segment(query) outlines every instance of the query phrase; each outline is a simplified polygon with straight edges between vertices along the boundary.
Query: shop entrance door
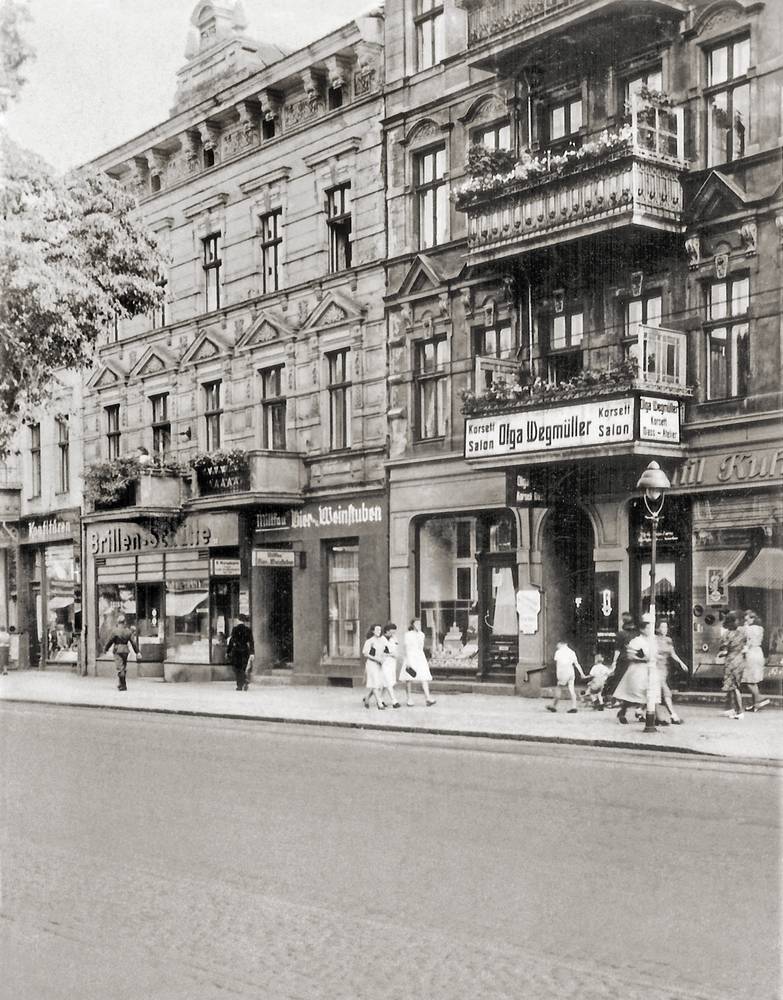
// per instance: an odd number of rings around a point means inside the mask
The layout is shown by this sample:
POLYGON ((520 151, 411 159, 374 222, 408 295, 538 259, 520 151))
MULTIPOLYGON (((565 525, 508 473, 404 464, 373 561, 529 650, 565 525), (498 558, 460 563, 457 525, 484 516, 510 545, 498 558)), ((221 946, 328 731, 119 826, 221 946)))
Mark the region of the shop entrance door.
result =
POLYGON ((596 643, 597 631, 594 602, 594 564, 593 560, 594 540, 592 526, 586 512, 576 504, 560 504, 551 509, 544 525, 542 543, 543 580, 546 599, 545 661, 548 666, 552 663, 557 641, 565 639, 576 653, 586 673, 593 661, 593 649, 596 643))
POLYGON ((226 646, 233 627, 239 614, 239 600, 240 582, 239 578, 221 578, 210 581, 210 662, 214 664, 227 664, 226 646))
POLYGON ((269 569, 271 582, 269 625, 277 653, 277 660, 272 666, 283 669, 293 663, 294 654, 293 631, 293 570, 289 568, 274 567, 269 569))
POLYGON ((515 552, 481 553, 477 554, 479 604, 478 639, 479 679, 514 684, 519 654, 518 619, 516 608, 516 593, 518 582, 518 572, 515 552))

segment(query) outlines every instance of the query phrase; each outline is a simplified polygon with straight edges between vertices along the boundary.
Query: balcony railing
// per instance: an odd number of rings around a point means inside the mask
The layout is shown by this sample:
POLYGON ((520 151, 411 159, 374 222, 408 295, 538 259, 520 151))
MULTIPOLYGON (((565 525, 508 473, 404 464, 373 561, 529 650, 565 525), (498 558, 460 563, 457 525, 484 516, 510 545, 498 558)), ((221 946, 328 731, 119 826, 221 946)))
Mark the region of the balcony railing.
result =
POLYGON ((490 1, 468 11, 468 44, 473 45, 516 26, 527 26, 573 5, 577 0, 488 0, 490 1))
POLYGON ((550 174, 517 182, 512 180, 501 189, 475 193, 471 202, 460 208, 468 214, 468 242, 472 256, 484 251, 530 244, 547 245, 571 234, 575 236, 631 224, 673 232, 682 232, 683 195, 680 177, 683 166, 664 161, 635 149, 621 151, 598 163, 583 165, 565 175, 550 174))
POLYGON ((655 388, 664 391, 668 390, 689 391, 686 382, 687 339, 685 333, 647 326, 640 326, 637 341, 629 350, 629 356, 639 364, 638 380, 648 388, 655 388))

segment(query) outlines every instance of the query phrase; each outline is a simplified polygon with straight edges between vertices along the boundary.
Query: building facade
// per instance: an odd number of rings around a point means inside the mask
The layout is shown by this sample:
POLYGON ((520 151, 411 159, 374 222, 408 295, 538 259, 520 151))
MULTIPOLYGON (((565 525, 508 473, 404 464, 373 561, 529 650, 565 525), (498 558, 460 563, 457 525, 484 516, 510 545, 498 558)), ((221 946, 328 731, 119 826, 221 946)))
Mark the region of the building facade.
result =
POLYGON ((448 0, 437 7, 412 0, 387 2, 386 148, 389 243, 388 264, 390 582, 393 618, 421 614, 436 674, 510 686, 523 695, 554 679, 552 656, 557 639, 568 638, 588 666, 596 649, 608 652, 622 611, 640 615, 650 604, 651 531, 634 486, 650 460, 658 461, 672 481, 660 528, 655 603, 700 683, 715 683, 721 620, 731 605, 754 609, 765 622, 769 677, 780 675, 783 581, 781 407, 781 87, 783 71, 778 52, 783 10, 771 3, 589 0, 448 0))
POLYGON ((95 493, 84 519, 88 670, 102 674, 113 669, 103 647, 120 611, 140 633, 141 657, 137 670, 173 681, 230 677, 225 645, 240 614, 251 619, 259 669, 307 683, 351 684, 361 673, 361 629, 388 614, 387 543, 384 269, 386 246, 382 166, 383 17, 364 16, 293 54, 248 39, 239 3, 198 3, 173 111, 169 120, 90 164, 135 190, 141 213, 171 257, 164 306, 154 315, 118 325, 102 347, 86 393, 85 463, 95 470, 136 455, 125 495, 95 493))

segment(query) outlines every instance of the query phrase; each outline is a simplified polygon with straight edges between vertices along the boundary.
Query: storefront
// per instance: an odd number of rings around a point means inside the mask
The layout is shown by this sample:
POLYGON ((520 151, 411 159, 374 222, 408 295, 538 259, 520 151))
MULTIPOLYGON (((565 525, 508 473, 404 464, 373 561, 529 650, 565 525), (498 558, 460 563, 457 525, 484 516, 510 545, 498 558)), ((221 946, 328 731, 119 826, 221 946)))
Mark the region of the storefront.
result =
POLYGON ((770 688, 779 689, 783 672, 783 447, 759 447, 741 451, 695 454, 677 468, 672 476, 672 501, 680 494, 691 497, 693 542, 689 610, 693 644, 694 680, 697 686, 714 687, 724 672, 718 657, 723 619, 729 609, 752 610, 761 618, 765 632, 763 650, 766 660, 766 679, 770 688))
POLYGON ((18 583, 17 593, 19 642, 19 666, 44 669, 77 670, 80 662, 82 621, 79 532, 81 512, 77 507, 43 515, 25 517, 20 520, 18 583))
POLYGON ((244 536, 244 521, 240 513, 190 514, 173 534, 129 521, 95 521, 85 525, 85 544, 91 590, 90 606, 95 612, 89 632, 89 670, 101 676, 113 675, 112 657, 103 651, 121 612, 137 632, 140 648, 140 659, 129 658, 129 674, 164 677, 169 681, 226 679, 232 676, 227 660, 226 645, 237 616, 250 613, 248 547, 240 542, 244 536))
POLYGON ((385 623, 389 615, 388 568, 388 509, 385 493, 363 493, 334 500, 314 502, 292 510, 256 510, 252 541, 251 599, 257 663, 259 670, 292 669, 294 682, 351 686, 363 680, 361 651, 366 630, 375 622, 385 623))

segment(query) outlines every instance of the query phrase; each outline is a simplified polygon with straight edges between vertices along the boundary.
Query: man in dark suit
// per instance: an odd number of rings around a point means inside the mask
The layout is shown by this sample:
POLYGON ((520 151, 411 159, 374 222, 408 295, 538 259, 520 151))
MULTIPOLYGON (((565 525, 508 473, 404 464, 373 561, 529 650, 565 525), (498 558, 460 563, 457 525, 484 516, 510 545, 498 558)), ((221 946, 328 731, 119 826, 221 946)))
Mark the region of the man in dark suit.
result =
POLYGON ((254 653, 254 644, 252 631, 247 622, 247 616, 241 614, 231 633, 227 648, 227 654, 235 673, 237 690, 248 690, 248 683, 246 671, 250 655, 254 653))

